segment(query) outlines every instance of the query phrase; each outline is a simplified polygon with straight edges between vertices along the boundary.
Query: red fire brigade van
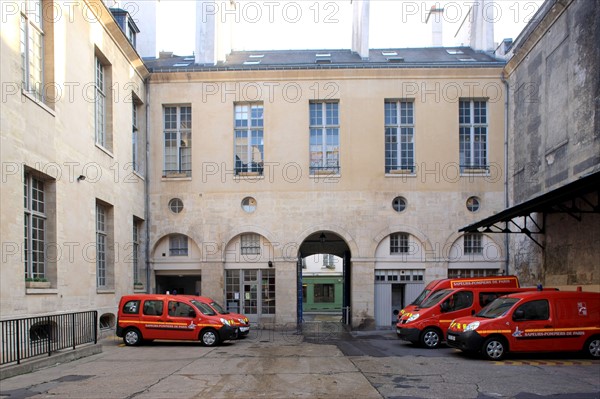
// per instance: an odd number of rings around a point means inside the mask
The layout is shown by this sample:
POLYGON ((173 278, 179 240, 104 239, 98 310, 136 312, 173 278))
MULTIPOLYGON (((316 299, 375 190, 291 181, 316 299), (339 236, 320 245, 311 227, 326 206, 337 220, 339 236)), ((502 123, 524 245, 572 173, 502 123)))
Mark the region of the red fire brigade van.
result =
POLYGON ((487 277, 459 278, 452 278, 435 280, 431 281, 413 302, 401 310, 398 315, 398 322, 400 322, 405 314, 408 314, 408 317, 412 316, 412 312, 426 299, 432 294, 443 289, 468 287, 489 288, 519 288, 519 282, 517 276, 489 276, 487 277))
POLYGON ((119 304, 116 335, 123 338, 125 345, 138 345, 145 340, 149 341, 157 339, 162 340, 200 340, 205 346, 214 346, 225 340, 236 339, 238 331, 233 322, 220 315, 207 304, 190 297, 173 295, 147 294, 123 295, 119 304))
POLYGON ((206 297, 194 296, 190 296, 191 299, 195 299, 208 305, 217 313, 223 317, 227 319, 232 321, 232 325, 238 328, 238 337, 244 337, 248 335, 250 331, 250 326, 249 319, 245 316, 241 314, 228 312, 221 305, 210 298, 206 297))
POLYGON ((486 358, 492 360, 500 360, 509 352, 536 352, 583 351, 592 358, 600 359, 600 293, 553 291, 516 293, 497 299, 475 316, 458 318, 450 324, 447 334, 449 346, 468 352, 479 352, 486 358))
POLYGON ((501 296, 516 292, 537 290, 534 288, 475 288, 442 289, 432 294, 410 313, 405 314, 396 325, 396 331, 399 338, 429 348, 437 348, 444 339, 446 331, 452 320, 458 317, 473 315, 495 299, 501 296))

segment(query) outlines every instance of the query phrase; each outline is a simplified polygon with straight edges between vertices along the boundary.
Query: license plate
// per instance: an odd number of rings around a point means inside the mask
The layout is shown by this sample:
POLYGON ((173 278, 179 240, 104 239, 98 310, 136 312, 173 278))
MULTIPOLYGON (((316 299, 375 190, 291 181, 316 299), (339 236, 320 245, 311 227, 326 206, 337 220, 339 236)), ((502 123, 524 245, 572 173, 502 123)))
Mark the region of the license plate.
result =
POLYGON ((240 332, 245 332, 249 331, 249 327, 241 327, 239 328, 240 332))
POLYGON ((456 337, 452 335, 448 335, 447 338, 449 341, 455 341, 456 337))

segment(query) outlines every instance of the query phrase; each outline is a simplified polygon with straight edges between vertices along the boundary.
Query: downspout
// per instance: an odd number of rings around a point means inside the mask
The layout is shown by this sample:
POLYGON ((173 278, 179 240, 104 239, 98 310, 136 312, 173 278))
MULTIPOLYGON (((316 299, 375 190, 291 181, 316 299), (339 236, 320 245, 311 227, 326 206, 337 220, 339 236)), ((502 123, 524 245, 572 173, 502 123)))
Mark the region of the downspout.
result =
MULTIPOLYGON (((505 90, 504 113, 504 185, 505 203, 504 207, 506 210, 509 206, 508 173, 509 166, 508 162, 509 158, 508 154, 509 152, 508 133, 509 125, 508 127, 509 117, 509 84, 502 71, 501 76, 501 80, 504 84, 505 90)), ((505 275, 509 275, 509 258, 510 260, 509 251, 509 243, 510 235, 506 234, 504 242, 505 248, 505 275)))
POLYGON ((145 250, 146 274, 146 292, 151 293, 150 286, 150 250, 149 246, 150 242, 150 226, 149 195, 149 187, 150 177, 149 173, 150 145, 150 120, 149 115, 150 103, 150 99, 149 76, 145 78, 144 83, 146 95, 146 106, 145 119, 146 123, 145 125, 146 129, 145 146, 146 151, 145 168, 145 184, 144 189, 145 197, 144 201, 145 201, 145 243, 146 241, 145 250))

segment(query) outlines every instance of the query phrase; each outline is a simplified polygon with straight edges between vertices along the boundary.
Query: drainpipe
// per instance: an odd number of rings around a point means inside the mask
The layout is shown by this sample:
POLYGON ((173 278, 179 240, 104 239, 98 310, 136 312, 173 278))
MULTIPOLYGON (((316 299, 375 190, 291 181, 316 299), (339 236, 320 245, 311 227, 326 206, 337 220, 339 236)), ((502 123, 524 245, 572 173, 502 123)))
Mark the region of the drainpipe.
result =
MULTIPOLYGON (((509 105, 509 84, 502 71, 500 78, 504 84, 505 90, 504 113, 504 179, 505 209, 509 207, 508 173, 509 147, 508 139, 509 105)), ((505 275, 509 275, 509 240, 510 236, 506 233, 504 242, 505 248, 505 275)))
POLYGON ((150 181, 149 177, 150 141, 150 120, 149 116, 150 102, 150 98, 149 77, 145 77, 144 84, 146 95, 146 114, 145 112, 146 127, 145 148, 146 148, 145 171, 144 199, 145 203, 145 212, 144 210, 145 218, 145 243, 146 241, 145 250, 146 274, 146 292, 150 294, 150 257, 149 259, 150 251, 149 245, 150 243, 150 232, 149 191, 149 187, 150 181))

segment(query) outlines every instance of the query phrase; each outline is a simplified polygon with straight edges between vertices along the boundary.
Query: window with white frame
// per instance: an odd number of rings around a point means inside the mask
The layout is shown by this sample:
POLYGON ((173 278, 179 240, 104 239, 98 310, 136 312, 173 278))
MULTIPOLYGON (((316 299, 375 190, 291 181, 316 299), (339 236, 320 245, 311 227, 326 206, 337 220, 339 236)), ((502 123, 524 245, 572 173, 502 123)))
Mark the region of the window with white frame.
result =
POLYGON ((471 233, 469 234, 465 234, 463 238, 464 246, 464 254, 481 254, 483 250, 482 243, 482 234, 476 233, 471 233))
POLYGON ((460 167, 462 172, 484 171, 488 169, 487 149, 487 133, 488 129, 487 108, 487 102, 483 100, 472 100, 459 100, 459 137, 460 167))
POLYGON ((241 255, 258 255, 261 253, 260 246, 260 235, 256 234, 243 234, 241 237, 241 255))
POLYGON ((143 277, 141 274, 140 265, 140 236, 141 226, 142 222, 138 219, 134 217, 133 221, 132 240, 132 256, 133 278, 134 284, 142 283, 143 277))
POLYGON ((97 203, 96 206, 96 263, 97 283, 97 287, 107 287, 107 244, 108 240, 107 238, 108 234, 107 217, 108 210, 105 206, 97 203))
POLYGON ((323 267, 328 268, 335 268, 335 256, 331 254, 323 254, 323 267))
POLYGON ((46 200, 44 186, 44 182, 34 177, 30 174, 25 174, 24 179, 24 203, 25 207, 24 222, 24 249, 25 277, 31 279, 42 278, 46 278, 46 252, 45 254, 47 232, 46 231, 47 220, 46 211, 46 200))
POLYGON ((139 130, 138 125, 138 104, 134 101, 132 101, 132 158, 133 170, 137 172, 139 171, 139 163, 138 146, 139 142, 138 131, 139 130))
POLYGON ((409 235, 406 233, 395 233, 390 235, 390 254, 394 254, 407 253, 409 252, 409 235))
POLYGON ((26 0, 21 2, 20 39, 21 62, 22 76, 22 89, 31 94, 39 101, 43 101, 42 95, 44 82, 43 77, 44 52, 43 9, 41 0, 26 0))
POLYGON ((264 109, 262 103, 249 103, 247 104, 236 104, 234 108, 235 125, 234 140, 235 164, 235 175, 262 175, 264 166, 264 109))
POLYGON ((181 234, 174 234, 169 237, 169 252, 170 256, 188 256, 188 236, 181 234))
POLYGON ((415 169, 414 148, 414 105, 412 101, 390 100, 385 100, 385 173, 414 173, 415 169))
POLYGON ((315 101, 309 103, 310 115, 310 171, 311 175, 323 173, 330 174, 340 174, 340 168, 339 103, 332 101, 315 101))
POLYGON ((105 67, 99 58, 95 56, 95 138, 96 144, 106 147, 107 146, 106 127, 106 101, 105 78, 105 67))
POLYGON ((384 282, 395 282, 399 281, 406 282, 422 282, 424 277, 424 270, 420 269, 415 269, 385 270, 379 269, 375 271, 375 281, 383 283, 384 282))
POLYGON ((192 110, 191 106, 165 106, 163 110, 164 116, 164 167, 163 176, 167 177, 180 176, 191 177, 192 159, 192 110))

